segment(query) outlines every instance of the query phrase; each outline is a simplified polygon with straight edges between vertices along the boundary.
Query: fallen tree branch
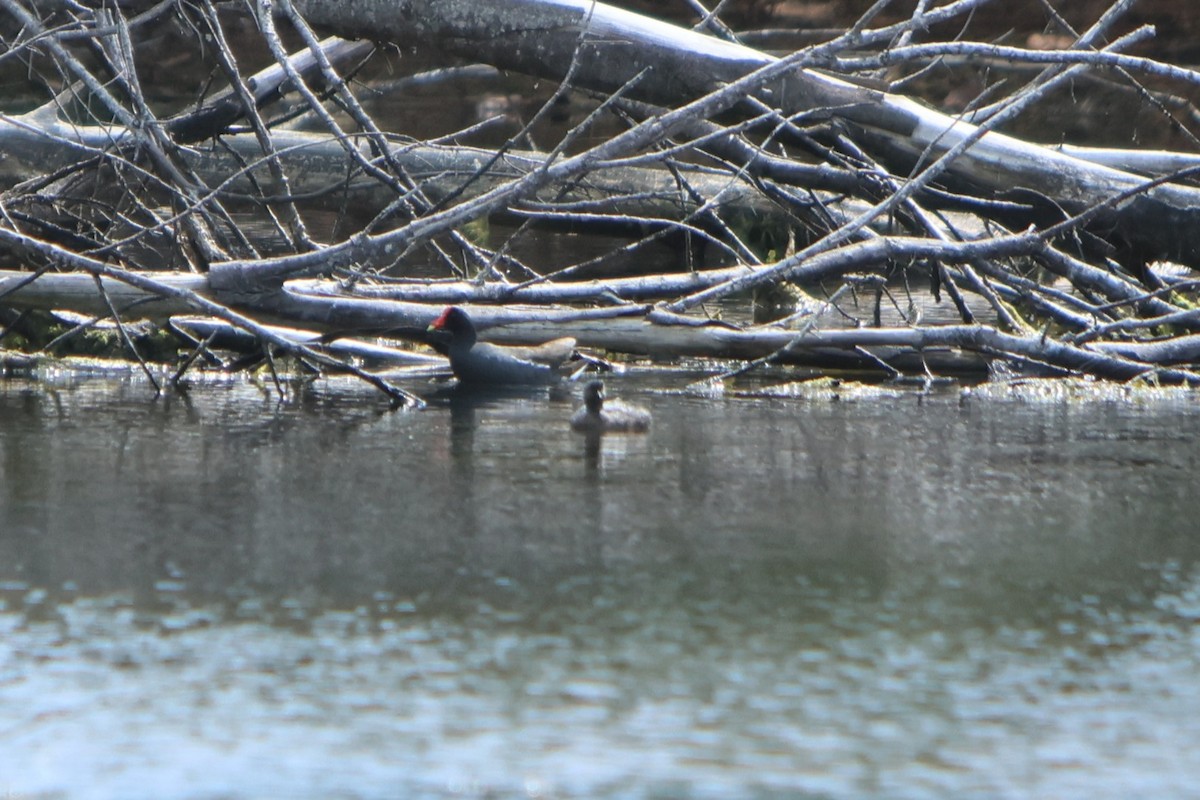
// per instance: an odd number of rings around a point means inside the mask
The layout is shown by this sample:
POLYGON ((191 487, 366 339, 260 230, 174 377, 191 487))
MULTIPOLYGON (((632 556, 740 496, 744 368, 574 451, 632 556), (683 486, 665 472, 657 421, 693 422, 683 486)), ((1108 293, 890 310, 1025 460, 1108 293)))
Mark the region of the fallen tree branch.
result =
MULTIPOLYGON (((611 92, 643 73, 630 96, 666 106, 730 90, 779 108, 785 116, 817 109, 853 124, 876 159, 903 173, 930 153, 935 157, 961 147, 946 174, 975 189, 1003 193, 1016 186, 1047 196, 1072 215, 1141 184, 1140 178, 993 132, 977 137, 975 125, 933 111, 908 99, 870 90, 806 69, 839 52, 840 40, 778 60, 745 46, 714 39, 589 0, 502 0, 481 6, 428 0, 364 0, 349 9, 338 0, 301 0, 295 5, 309 19, 347 36, 387 37, 395 42, 432 42, 444 49, 505 68, 561 80, 570 64, 577 84, 601 92, 611 92)), ((1162 258, 1200 267, 1200 189, 1161 184, 1097 221, 1140 259, 1162 258)))

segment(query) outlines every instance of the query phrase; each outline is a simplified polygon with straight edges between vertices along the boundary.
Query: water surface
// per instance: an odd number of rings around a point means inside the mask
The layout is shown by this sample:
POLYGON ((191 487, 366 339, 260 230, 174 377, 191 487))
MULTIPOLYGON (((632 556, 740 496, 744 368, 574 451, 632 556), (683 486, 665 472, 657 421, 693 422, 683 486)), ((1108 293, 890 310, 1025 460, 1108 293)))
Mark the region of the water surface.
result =
POLYGON ((335 380, 295 389, 287 401, 241 379, 155 400, 140 380, 0 381, 0 792, 29 797, 797 797, 1185 797, 1200 780, 1200 655, 1196 472, 1200 409, 1190 395, 1039 402, 908 391, 855 400, 681 396, 651 390, 684 386, 686 378, 631 376, 611 380, 611 391, 652 407, 656 422, 649 436, 609 437, 593 448, 564 424, 576 399, 533 395, 443 402, 422 413, 394 413, 370 390, 335 380))

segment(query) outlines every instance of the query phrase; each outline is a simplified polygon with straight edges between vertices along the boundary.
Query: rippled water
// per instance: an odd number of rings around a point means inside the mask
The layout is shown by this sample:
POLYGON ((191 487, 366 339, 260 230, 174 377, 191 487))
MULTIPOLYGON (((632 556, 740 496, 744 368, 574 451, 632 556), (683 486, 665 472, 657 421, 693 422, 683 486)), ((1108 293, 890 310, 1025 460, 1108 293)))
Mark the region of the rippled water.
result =
POLYGON ((1200 779, 1200 584, 1196 479, 1200 407, 1190 394, 1087 400, 998 399, 909 391, 856 399, 689 397, 650 391, 683 386, 685 378, 662 375, 614 379, 613 392, 653 407, 656 426, 647 437, 610 437, 594 450, 565 426, 573 401, 540 395, 442 403, 423 413, 389 413, 378 397, 347 382, 318 382, 285 402, 241 380, 155 401, 140 381, 0 382, 0 795, 19 797, 533 797, 1106 798, 1189 796, 1200 779))

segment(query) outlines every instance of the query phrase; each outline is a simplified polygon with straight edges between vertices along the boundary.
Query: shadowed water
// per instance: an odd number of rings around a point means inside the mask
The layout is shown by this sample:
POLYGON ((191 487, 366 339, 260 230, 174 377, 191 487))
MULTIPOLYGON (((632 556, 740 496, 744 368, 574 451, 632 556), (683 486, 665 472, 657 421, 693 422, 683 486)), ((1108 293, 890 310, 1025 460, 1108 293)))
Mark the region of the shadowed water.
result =
POLYGON ((27 797, 794 797, 851 798, 1184 797, 1200 780, 1200 716, 1200 584, 1196 479, 1200 406, 1189 396, 1035 402, 906 392, 855 400, 684 397, 650 390, 683 386, 682 376, 613 378, 609 392, 653 408, 651 434, 606 438, 594 447, 566 427, 574 399, 535 395, 443 401, 423 413, 391 413, 377 395, 352 383, 320 382, 284 402, 240 380, 156 400, 141 381, 0 382, 0 792, 27 797))

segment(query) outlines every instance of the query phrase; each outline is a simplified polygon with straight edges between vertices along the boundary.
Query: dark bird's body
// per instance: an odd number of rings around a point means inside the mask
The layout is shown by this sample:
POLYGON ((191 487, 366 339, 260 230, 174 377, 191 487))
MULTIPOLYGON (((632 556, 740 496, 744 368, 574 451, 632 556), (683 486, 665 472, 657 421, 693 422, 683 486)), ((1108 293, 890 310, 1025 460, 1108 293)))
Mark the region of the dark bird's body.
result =
POLYGON ((651 422, 651 413, 646 409, 625 403, 619 400, 605 401, 604 384, 600 381, 591 381, 584 389, 584 405, 575 411, 570 421, 572 429, 578 432, 587 434, 614 433, 642 433, 649 429, 651 422))
POLYGON ((526 347, 497 345, 478 341, 475 327, 469 316, 460 308, 451 305, 429 327, 429 331, 439 331, 449 335, 446 342, 435 342, 434 346, 448 356, 453 373, 462 384, 499 386, 506 385, 549 385, 559 382, 563 376, 562 369, 574 354, 576 342, 573 338, 560 338, 535 346, 526 347))

